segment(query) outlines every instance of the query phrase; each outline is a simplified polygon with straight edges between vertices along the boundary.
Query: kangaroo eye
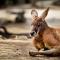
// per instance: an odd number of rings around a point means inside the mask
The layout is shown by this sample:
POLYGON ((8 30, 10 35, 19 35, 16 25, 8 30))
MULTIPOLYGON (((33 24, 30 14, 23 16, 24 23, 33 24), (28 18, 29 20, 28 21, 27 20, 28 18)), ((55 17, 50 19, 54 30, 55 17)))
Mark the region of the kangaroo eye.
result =
POLYGON ((40 23, 38 23, 38 28, 40 25, 40 23))
POLYGON ((39 24, 38 27, 40 26, 39 24))

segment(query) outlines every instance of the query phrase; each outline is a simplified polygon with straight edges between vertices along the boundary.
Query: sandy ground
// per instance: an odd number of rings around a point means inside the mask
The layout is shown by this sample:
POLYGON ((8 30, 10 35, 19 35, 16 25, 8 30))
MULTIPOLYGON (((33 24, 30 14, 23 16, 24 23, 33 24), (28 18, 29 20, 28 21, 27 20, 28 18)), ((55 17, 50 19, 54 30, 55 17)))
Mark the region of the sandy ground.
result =
POLYGON ((33 50, 32 51, 36 49, 32 46, 31 41, 32 40, 21 41, 23 40, 16 40, 18 41, 14 40, 16 41, 12 40, 3 40, 5 41, 1 40, 0 43, 0 60, 60 60, 60 57, 49 57, 43 56, 33 57, 29 56, 29 51, 33 50))

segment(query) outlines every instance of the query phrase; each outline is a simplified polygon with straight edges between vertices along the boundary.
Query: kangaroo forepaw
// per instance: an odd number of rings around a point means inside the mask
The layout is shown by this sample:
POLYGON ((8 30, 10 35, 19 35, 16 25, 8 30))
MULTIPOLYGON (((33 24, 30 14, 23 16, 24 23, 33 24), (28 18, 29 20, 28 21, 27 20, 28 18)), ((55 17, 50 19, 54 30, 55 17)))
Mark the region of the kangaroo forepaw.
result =
POLYGON ((29 51, 29 55, 35 57, 36 55, 36 53, 31 51, 29 51))

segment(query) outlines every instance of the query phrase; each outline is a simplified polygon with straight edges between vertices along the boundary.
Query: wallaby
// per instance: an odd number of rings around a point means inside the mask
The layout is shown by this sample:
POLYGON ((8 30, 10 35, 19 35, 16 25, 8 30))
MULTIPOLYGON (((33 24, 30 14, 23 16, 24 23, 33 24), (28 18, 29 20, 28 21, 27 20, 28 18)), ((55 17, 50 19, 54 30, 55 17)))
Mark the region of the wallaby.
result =
POLYGON ((35 9, 31 11, 32 19, 33 20, 32 23, 33 29, 32 27, 31 35, 33 38, 32 37, 33 43, 33 44, 38 51, 39 52, 31 52, 30 50, 29 54, 32 56, 37 55, 44 55, 53 56, 60 55, 60 36, 59 32, 60 34, 60 29, 53 28, 48 26, 48 25, 45 20, 46 17, 48 13, 49 9, 49 6, 42 14, 41 16, 38 16, 38 14, 36 10, 35 9), (41 51, 42 47, 44 50, 41 51))

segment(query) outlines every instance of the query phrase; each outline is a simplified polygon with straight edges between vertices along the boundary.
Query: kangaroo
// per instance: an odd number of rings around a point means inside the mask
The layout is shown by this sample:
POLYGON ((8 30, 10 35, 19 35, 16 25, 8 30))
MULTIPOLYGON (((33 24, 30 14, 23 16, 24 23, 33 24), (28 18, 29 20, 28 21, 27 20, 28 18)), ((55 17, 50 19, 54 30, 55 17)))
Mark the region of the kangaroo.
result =
POLYGON ((32 40, 34 42, 32 42, 35 47, 38 51, 39 52, 34 52, 30 51, 29 53, 31 56, 40 55, 53 56, 58 56, 59 55, 60 57, 60 36, 59 32, 60 34, 60 29, 53 28, 48 26, 48 25, 45 20, 46 17, 48 13, 49 9, 49 6, 42 14, 41 16, 38 16, 38 14, 36 10, 32 10, 31 13, 33 22, 32 20, 32 27, 33 27, 31 32, 32 40), (40 49, 45 49, 43 50, 40 49))
POLYGON ((27 38, 30 38, 30 34, 28 33, 22 33, 16 34, 18 33, 12 33, 8 32, 5 26, 0 26, 0 29, 3 29, 4 31, 5 32, 1 31, 0 32, 0 36, 1 34, 3 38, 7 38, 8 39, 12 37, 19 36, 27 36, 27 38))

